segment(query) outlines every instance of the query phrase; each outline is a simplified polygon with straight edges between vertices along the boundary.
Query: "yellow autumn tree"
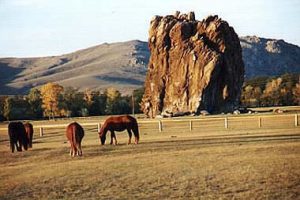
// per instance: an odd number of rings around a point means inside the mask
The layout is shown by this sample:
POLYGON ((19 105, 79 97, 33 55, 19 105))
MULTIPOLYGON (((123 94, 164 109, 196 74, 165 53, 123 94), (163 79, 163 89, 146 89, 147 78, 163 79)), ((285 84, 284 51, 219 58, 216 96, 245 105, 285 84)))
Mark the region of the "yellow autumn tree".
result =
POLYGON ((62 93, 64 89, 63 86, 59 85, 60 84, 50 82, 42 86, 40 90, 41 91, 42 103, 42 107, 44 111, 44 113, 43 111, 44 116, 53 117, 60 116, 64 115, 64 110, 60 108, 60 100, 62 93))
POLYGON ((294 102, 296 105, 300 105, 300 75, 299 77, 299 83, 297 83, 293 89, 294 102))
POLYGON ((108 114, 117 114, 119 110, 119 105, 121 94, 119 91, 114 88, 108 88, 107 90, 106 88, 105 94, 107 98, 106 103, 106 107, 105 112, 108 114))

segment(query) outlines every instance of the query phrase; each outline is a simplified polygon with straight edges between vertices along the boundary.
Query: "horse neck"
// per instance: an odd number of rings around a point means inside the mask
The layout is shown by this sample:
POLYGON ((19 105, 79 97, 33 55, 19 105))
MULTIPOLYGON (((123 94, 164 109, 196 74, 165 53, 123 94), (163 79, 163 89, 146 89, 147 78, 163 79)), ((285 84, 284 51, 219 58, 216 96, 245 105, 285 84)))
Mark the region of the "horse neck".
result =
POLYGON ((108 129, 106 124, 105 124, 101 127, 100 132, 102 137, 104 134, 104 137, 107 133, 108 129))

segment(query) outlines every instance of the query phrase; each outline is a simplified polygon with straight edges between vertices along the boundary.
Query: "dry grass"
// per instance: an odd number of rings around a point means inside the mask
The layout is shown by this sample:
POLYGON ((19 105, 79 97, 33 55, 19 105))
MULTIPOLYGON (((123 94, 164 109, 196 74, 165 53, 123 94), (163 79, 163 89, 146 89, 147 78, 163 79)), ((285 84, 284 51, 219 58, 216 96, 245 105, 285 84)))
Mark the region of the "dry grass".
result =
POLYGON ((33 149, 26 152, 10 154, 6 133, 1 132, 0 147, 0 199, 173 199, 295 199, 300 198, 300 129, 287 126, 274 129, 265 129, 239 130, 233 129, 225 130, 220 128, 212 129, 197 129, 190 132, 185 129, 174 131, 170 128, 161 133, 148 129, 141 128, 141 143, 137 145, 126 145, 127 136, 125 132, 116 134, 120 144, 116 146, 107 145, 100 146, 95 127, 85 127, 86 135, 83 141, 83 157, 71 158, 68 154, 69 150, 65 138, 63 129, 48 129, 44 137, 35 136, 33 149))

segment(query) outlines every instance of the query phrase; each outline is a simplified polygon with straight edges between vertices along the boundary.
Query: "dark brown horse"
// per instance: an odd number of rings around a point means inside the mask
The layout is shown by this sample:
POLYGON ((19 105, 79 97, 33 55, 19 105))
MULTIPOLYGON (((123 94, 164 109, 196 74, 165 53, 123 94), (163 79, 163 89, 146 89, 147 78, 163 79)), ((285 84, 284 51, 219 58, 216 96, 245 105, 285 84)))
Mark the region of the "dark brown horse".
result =
POLYGON ((22 122, 10 122, 8 126, 8 133, 10 141, 10 147, 13 154, 14 151, 16 146, 17 151, 22 151, 22 146, 26 151, 28 148, 28 137, 27 139, 25 128, 22 122))
POLYGON ((74 122, 70 124, 69 124, 66 130, 66 136, 70 144, 70 155, 73 156, 77 155, 81 156, 82 155, 81 142, 84 136, 84 131, 82 127, 78 123, 74 122))
POLYGON ((139 133, 137 120, 135 118, 128 115, 123 115, 125 116, 115 116, 107 118, 100 130, 99 135, 100 141, 103 146, 105 144, 106 136, 107 132, 110 131, 111 133, 111 140, 110 144, 113 144, 113 139, 115 140, 115 144, 117 144, 117 140, 116 138, 115 131, 122 131, 127 130, 129 137, 128 144, 132 143, 131 142, 132 132, 134 133, 135 139, 135 144, 138 144, 139 140, 139 133))
POLYGON ((30 123, 28 122, 24 124, 25 129, 27 138, 28 138, 28 147, 31 148, 32 148, 33 132, 34 132, 33 127, 34 126, 30 123))

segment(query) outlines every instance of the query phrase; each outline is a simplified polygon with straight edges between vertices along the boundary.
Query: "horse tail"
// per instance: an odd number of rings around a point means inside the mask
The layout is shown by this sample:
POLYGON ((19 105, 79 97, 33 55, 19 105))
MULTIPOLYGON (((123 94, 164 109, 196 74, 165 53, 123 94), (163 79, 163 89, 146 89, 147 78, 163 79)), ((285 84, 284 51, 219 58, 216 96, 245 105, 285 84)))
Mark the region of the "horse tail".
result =
POLYGON ((139 131, 138 124, 136 119, 134 119, 133 124, 133 129, 134 135, 136 138, 138 143, 139 139, 139 131))
POLYGON ((75 152, 74 153, 77 151, 77 147, 76 136, 76 124, 74 124, 72 128, 73 128, 72 133, 72 141, 75 152))

